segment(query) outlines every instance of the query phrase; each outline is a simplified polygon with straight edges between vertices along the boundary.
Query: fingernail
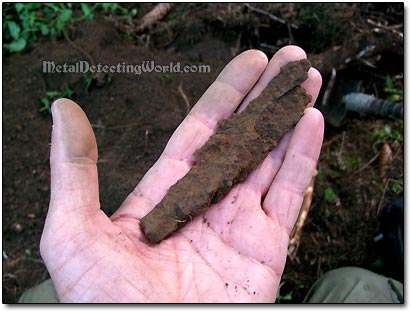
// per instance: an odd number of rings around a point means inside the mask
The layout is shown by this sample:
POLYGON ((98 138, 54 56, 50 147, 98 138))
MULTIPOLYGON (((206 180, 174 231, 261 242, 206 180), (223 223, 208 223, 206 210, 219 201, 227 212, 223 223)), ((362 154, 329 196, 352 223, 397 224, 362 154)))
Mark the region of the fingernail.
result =
POLYGON ((97 161, 97 147, 94 133, 87 117, 82 109, 74 102, 68 99, 63 98, 55 101, 52 105, 53 126, 52 149, 66 158, 71 160, 75 159, 88 158, 95 162, 97 161))

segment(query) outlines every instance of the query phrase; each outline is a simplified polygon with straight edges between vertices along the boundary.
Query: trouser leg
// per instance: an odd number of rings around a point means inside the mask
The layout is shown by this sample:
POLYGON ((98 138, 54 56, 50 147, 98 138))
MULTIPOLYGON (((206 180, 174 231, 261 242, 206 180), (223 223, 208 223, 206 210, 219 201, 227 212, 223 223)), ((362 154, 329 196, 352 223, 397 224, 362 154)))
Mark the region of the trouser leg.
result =
POLYGON ((307 303, 403 303, 403 285, 399 282, 364 269, 352 267, 346 267, 334 270, 325 274, 318 280, 312 286, 304 300, 307 303))
POLYGON ((55 290, 53 283, 51 279, 50 279, 30 289, 23 293, 18 302, 21 303, 59 303, 59 299, 55 290))

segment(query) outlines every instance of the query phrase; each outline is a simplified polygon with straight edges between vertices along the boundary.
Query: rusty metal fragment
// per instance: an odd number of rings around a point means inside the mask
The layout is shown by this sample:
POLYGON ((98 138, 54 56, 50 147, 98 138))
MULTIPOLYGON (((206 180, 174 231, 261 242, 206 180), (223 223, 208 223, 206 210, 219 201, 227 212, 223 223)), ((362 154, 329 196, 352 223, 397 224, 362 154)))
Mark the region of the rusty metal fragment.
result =
POLYGON ((281 68, 281 72, 269 83, 260 96, 251 102, 244 111, 238 114, 234 114, 220 123, 219 130, 194 155, 197 162, 186 175, 171 187, 168 193, 158 205, 141 220, 141 227, 147 239, 152 243, 158 243, 196 217, 205 212, 213 204, 217 202, 230 190, 232 186, 244 180, 277 144, 282 135, 296 124, 300 118, 306 105, 310 102, 311 98, 300 85, 309 77, 307 73, 311 65, 307 59, 291 62, 281 68))

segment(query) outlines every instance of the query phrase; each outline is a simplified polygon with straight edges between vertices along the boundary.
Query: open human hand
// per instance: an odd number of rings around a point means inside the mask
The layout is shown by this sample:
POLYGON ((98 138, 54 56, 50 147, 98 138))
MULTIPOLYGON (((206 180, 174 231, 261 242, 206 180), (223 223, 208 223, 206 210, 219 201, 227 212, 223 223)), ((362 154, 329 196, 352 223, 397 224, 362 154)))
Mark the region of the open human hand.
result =
MULTIPOLYGON (((309 183, 317 162, 323 138, 323 117, 315 108, 308 108, 294 130, 285 134, 275 150, 241 183, 234 186, 222 200, 158 245, 149 244, 140 230, 139 222, 165 195, 170 187, 187 173, 195 161, 193 154, 216 131, 219 121, 230 116, 235 111, 241 111, 253 99, 258 96, 271 79, 279 73, 280 67, 291 61, 307 58, 304 51, 294 46, 288 46, 277 52, 269 63, 264 53, 254 50, 246 51, 232 60, 199 100, 172 136, 161 156, 119 208, 109 219, 100 208, 97 167, 97 147, 94 133, 84 113, 76 103, 66 99, 57 100, 52 106, 53 124, 50 164, 51 168, 51 199, 40 246, 42 256, 62 302, 274 302, 286 259, 289 236, 299 212, 305 190, 309 183)), ((312 97, 311 107, 315 101, 321 85, 321 75, 311 67, 308 79, 302 85, 312 97)))

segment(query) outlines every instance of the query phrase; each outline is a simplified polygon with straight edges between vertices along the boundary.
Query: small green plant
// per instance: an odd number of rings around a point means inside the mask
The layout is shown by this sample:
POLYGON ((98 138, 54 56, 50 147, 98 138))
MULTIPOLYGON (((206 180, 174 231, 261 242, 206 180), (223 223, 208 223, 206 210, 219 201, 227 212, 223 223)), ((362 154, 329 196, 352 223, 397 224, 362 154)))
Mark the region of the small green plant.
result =
POLYGON ((92 20, 94 17, 93 10, 94 12, 95 6, 91 8, 85 3, 80 3, 81 10, 83 14, 83 17, 88 20, 92 20))
POLYGON ((403 90, 395 87, 392 79, 390 75, 387 75, 386 80, 384 91, 386 94, 386 99, 393 102, 399 102, 403 100, 403 90))
POLYGON ((88 73, 84 73, 83 76, 83 80, 85 87, 85 93, 88 94, 89 94, 89 90, 92 84, 95 79, 93 76, 88 73))
POLYGON ((111 82, 111 77, 102 73, 95 73, 91 74, 89 73, 85 73, 81 76, 83 77, 83 81, 85 88, 85 93, 88 94, 90 89, 92 85, 97 85, 98 87, 102 87, 106 88, 111 82))
POLYGON ((12 4, 5 4, 3 12, 3 33, 4 39, 3 50, 11 53, 21 51, 26 47, 28 43, 37 41, 40 35, 47 36, 60 36, 63 29, 72 17, 72 10, 67 4, 59 3, 14 3, 12 4))
POLYGON ((361 163, 361 159, 356 157, 347 157, 345 160, 346 166, 349 171, 353 171, 357 169, 360 165, 361 163))
POLYGON ((372 179, 371 182, 372 185, 378 187, 381 192, 385 192, 384 191, 385 186, 384 183, 380 183, 378 182, 374 179, 372 179))
MULTIPOLYGON (((391 126, 387 125, 386 125, 381 129, 376 129, 374 130, 372 138, 373 142, 383 142, 388 144, 393 143, 396 141, 402 143, 404 139, 402 131, 401 131, 397 130, 392 130, 391 126)), ((401 130, 403 129, 403 123, 401 122, 400 124, 401 130)))
POLYGON ((36 42, 40 36, 47 36, 60 37, 65 27, 71 23, 76 23, 84 19, 91 20, 94 18, 94 11, 99 10, 109 11, 113 14, 129 17, 134 17, 137 13, 137 9, 130 10, 115 3, 96 3, 92 5, 85 3, 74 4, 68 3, 5 3, 3 6, 3 51, 10 53, 22 51, 31 42, 36 42), (73 14, 76 10, 81 12, 80 16, 73 14))
POLYGON ((84 73, 83 76, 83 80, 85 87, 85 91, 87 95, 89 90, 89 89, 93 81, 93 77, 88 73, 84 73))
POLYGON ((118 3, 102 3, 101 5, 103 9, 106 13, 108 12, 112 14, 116 14, 124 16, 128 16, 133 17, 137 15, 137 9, 134 8, 130 10, 128 8, 120 6, 118 3))
POLYGON ((126 40, 131 42, 132 41, 134 40, 133 34, 129 31, 125 31, 124 34, 124 36, 126 40))
POLYGON ((323 169, 319 168, 318 171, 317 176, 317 180, 321 182, 323 182, 325 179, 325 175, 323 169))
POLYGON ((324 197, 327 202, 331 204, 338 204, 336 203, 340 202, 340 198, 334 192, 331 188, 326 188, 324 191, 324 197))
POLYGON ((285 282, 281 282, 278 288, 277 293, 276 299, 276 303, 281 303, 283 302, 292 300, 292 291, 285 295, 282 295, 281 293, 281 289, 285 282))
POLYGON ((173 78, 172 74, 168 73, 164 73, 163 76, 165 80, 165 81, 169 82, 173 80, 173 78))
POLYGON ((50 114, 51 114, 51 106, 53 102, 59 98, 64 98, 62 97, 71 98, 74 92, 71 88, 67 88, 62 91, 47 91, 46 93, 46 97, 42 98, 41 101, 42 107, 38 110, 41 112, 46 112, 50 114))
POLYGON ((391 181, 390 185, 390 189, 393 193, 397 194, 403 191, 403 183, 396 181, 391 181))

